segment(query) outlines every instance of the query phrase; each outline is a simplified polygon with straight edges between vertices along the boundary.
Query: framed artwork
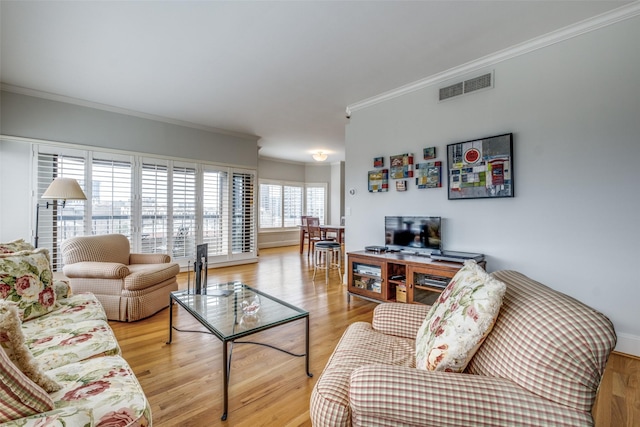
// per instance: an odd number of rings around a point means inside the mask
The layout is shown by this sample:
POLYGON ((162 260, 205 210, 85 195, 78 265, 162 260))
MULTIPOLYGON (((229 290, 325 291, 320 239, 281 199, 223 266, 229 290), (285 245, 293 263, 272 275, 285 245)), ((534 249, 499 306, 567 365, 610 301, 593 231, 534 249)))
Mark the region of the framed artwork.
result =
POLYGON ((415 179, 417 188, 421 189, 430 188, 438 188, 442 186, 441 179, 441 164, 440 160, 435 162, 419 163, 415 165, 415 179))
POLYGON ((436 157, 436 147, 429 147, 423 149, 423 158, 426 160, 435 159, 436 157))
POLYGON ((409 178, 413 177, 413 154, 406 153, 393 156, 390 156, 390 173, 392 179, 398 179, 409 178))
POLYGON ((373 167, 378 168, 383 167, 384 165, 384 157, 375 157, 373 160, 373 167))
POLYGON ((389 187, 388 186, 388 182, 389 174, 388 169, 382 169, 378 170, 368 171, 368 192, 387 192, 389 187))
POLYGON ((406 181, 404 180, 399 180, 397 181, 396 182, 396 191, 402 192, 407 190, 406 181))
POLYGON ((448 177, 448 196, 450 200, 479 198, 491 198, 514 197, 513 168, 513 134, 510 133, 491 137, 447 145, 448 177))

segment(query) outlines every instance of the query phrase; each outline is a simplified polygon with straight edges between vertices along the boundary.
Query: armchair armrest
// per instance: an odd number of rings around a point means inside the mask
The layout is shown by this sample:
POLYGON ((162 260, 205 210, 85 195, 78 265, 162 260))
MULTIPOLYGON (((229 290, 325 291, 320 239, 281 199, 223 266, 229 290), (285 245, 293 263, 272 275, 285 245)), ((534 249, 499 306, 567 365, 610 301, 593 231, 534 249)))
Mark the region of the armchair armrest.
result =
POLYGON ((550 401, 537 396, 506 379, 459 373, 428 371, 399 366, 381 365, 368 365, 356 369, 352 374, 349 393, 353 426, 377 425, 446 426, 472 425, 477 426, 529 426, 554 425, 593 426, 592 415, 550 401))
POLYGON ((147 253, 143 254, 139 253, 131 253, 129 259, 129 264, 154 264, 167 263, 171 261, 171 257, 169 255, 156 253, 156 254, 147 253))
POLYGON ((101 262, 92 262, 86 261, 65 265, 63 268, 63 272, 67 278, 92 278, 115 279, 121 279, 130 274, 128 267, 121 263, 101 262))
POLYGON ((382 303, 375 308, 372 323, 373 329, 385 334, 407 338, 416 339, 417 333, 425 318, 431 306, 414 304, 394 303, 382 303))

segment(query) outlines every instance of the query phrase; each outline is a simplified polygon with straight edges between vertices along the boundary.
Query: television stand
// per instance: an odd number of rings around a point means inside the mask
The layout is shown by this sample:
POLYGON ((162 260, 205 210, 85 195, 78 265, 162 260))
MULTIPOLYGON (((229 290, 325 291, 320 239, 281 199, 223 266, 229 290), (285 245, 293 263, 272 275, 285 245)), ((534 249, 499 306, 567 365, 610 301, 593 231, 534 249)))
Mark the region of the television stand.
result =
MULTIPOLYGON (((456 262, 434 260, 428 256, 409 253, 393 253, 389 252, 377 254, 365 251, 348 252, 348 293, 347 298, 349 303, 353 296, 377 302, 394 302, 417 303, 429 305, 433 304, 452 278, 463 265, 462 261, 456 262)), ((482 267, 487 268, 484 260, 477 263, 482 267)))

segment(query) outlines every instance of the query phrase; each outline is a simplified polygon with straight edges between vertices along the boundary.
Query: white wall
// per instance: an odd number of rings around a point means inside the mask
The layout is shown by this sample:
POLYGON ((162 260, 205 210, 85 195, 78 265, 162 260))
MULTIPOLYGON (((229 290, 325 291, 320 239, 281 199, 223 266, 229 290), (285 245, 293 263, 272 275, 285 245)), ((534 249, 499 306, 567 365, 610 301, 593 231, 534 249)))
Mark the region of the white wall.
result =
POLYGON ((640 16, 496 64, 484 71, 495 70, 495 88, 438 103, 438 88, 460 79, 419 90, 354 112, 346 131, 346 175, 347 251, 360 250, 366 245, 383 244, 383 216, 388 215, 434 215, 444 217, 444 245, 446 249, 486 253, 489 271, 514 269, 576 298, 605 313, 614 323, 618 336, 618 351, 640 355, 640 318, 637 310, 640 293, 635 266, 640 254, 640 189, 637 183, 638 160, 640 156, 640 59, 640 16), (515 198, 448 201, 446 179, 446 144, 514 132, 514 162, 515 198), (388 193, 367 193, 367 175, 374 157, 392 155, 410 151, 420 156, 422 148, 436 145, 439 159, 443 161, 443 189, 418 190, 412 181, 407 192, 396 192, 392 181, 388 193), (351 187, 357 191, 355 197, 347 194, 351 187))

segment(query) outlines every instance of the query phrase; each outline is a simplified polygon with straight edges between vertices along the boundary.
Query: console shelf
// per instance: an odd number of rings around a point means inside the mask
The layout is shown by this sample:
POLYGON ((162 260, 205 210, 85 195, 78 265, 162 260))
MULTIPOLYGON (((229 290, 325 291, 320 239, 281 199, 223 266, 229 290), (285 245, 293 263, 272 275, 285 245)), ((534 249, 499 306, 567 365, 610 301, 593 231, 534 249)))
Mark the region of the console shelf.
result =
MULTIPOLYGON (((398 302, 415 303, 431 305, 461 267, 461 263, 433 260, 428 257, 398 253, 376 253, 364 251, 348 252, 348 302, 354 296, 379 302, 398 302)), ((483 260, 480 264, 484 269, 486 264, 483 260)))

